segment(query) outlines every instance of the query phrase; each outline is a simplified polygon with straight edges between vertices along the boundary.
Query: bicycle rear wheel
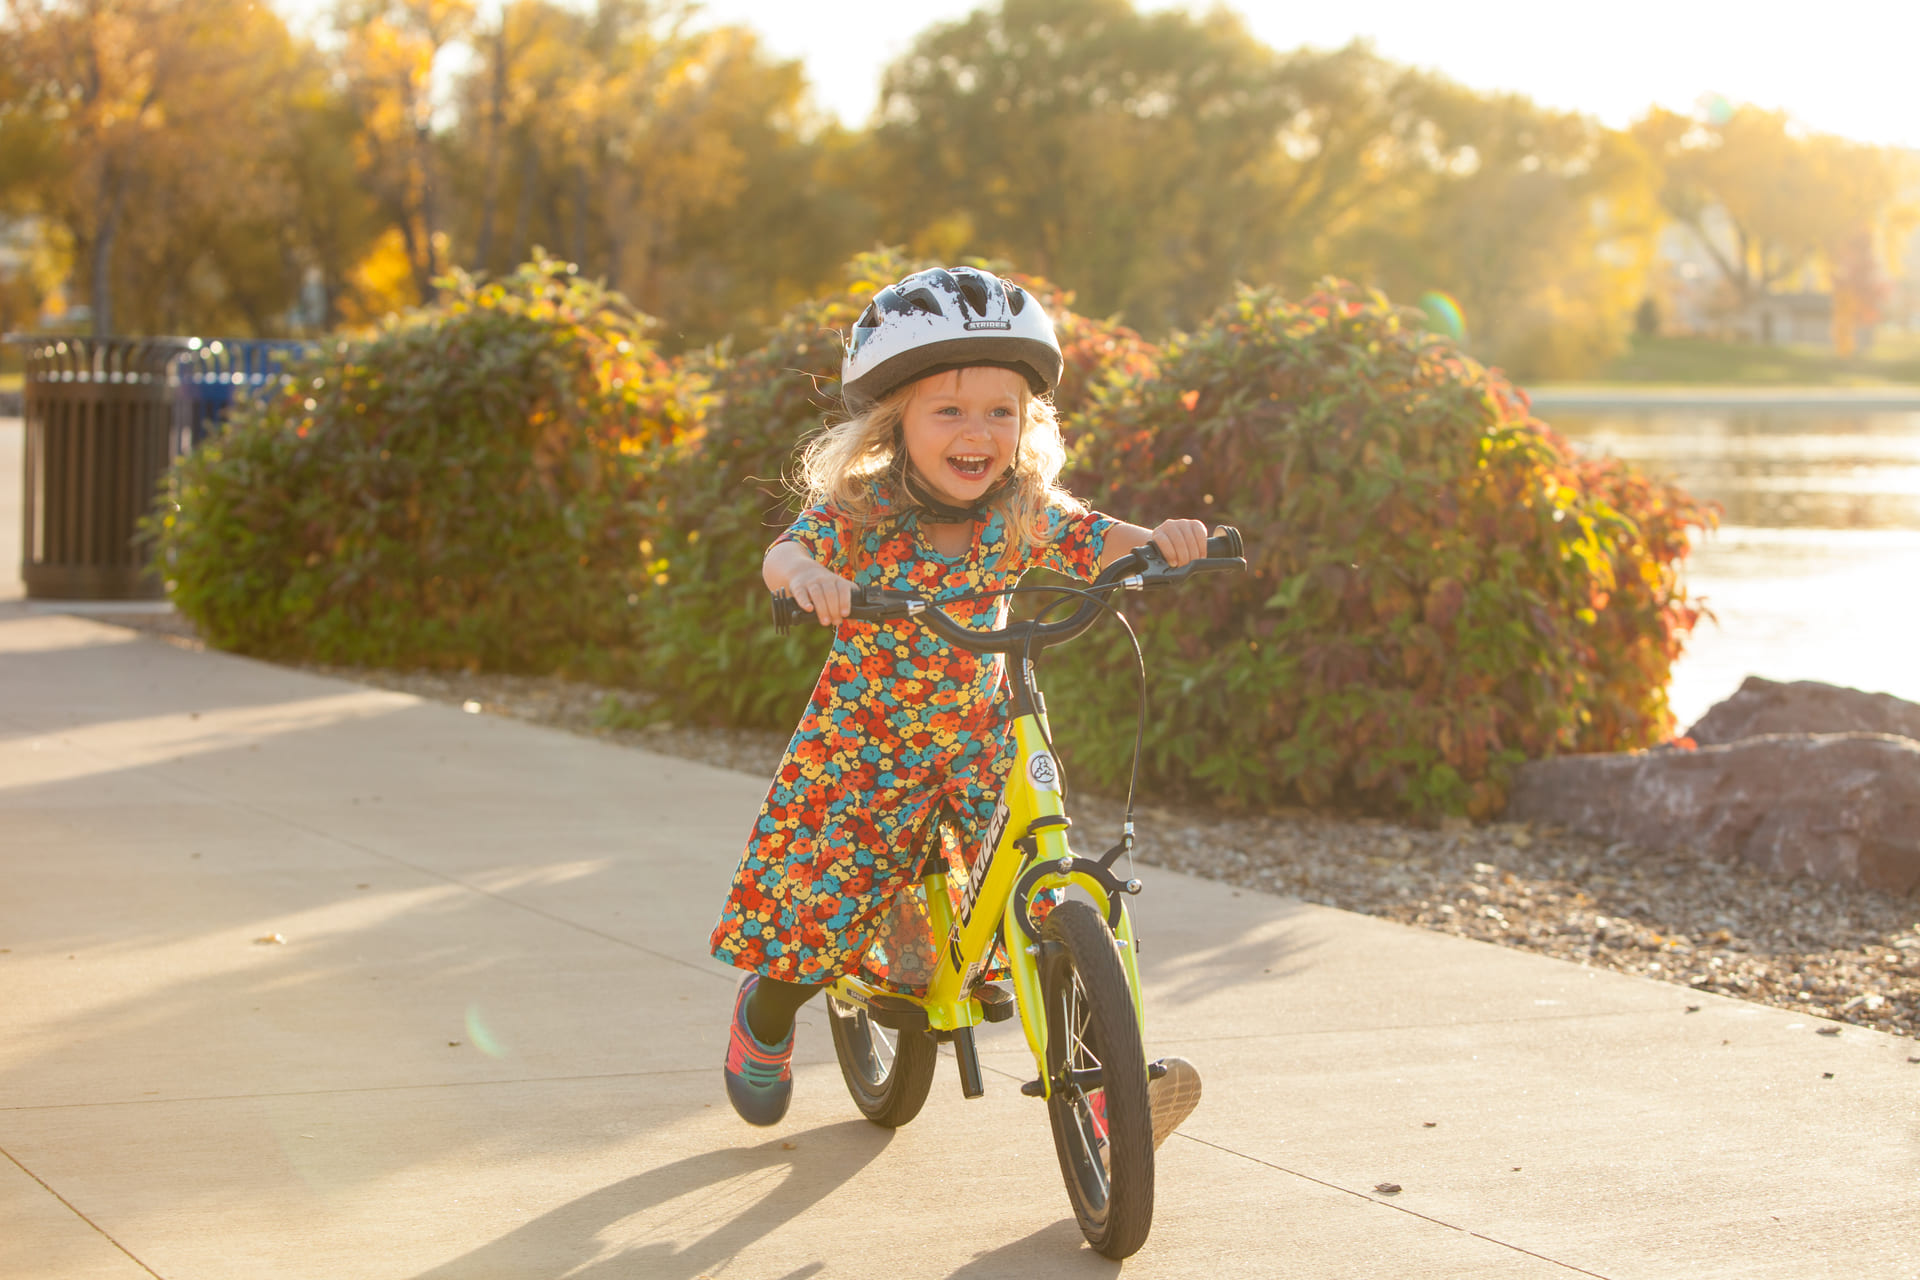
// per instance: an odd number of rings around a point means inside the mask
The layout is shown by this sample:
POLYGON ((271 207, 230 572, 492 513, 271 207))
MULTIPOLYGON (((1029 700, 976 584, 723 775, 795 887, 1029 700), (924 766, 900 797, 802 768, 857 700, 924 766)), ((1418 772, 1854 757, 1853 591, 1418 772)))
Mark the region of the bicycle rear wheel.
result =
POLYGON ((891 1128, 905 1125, 917 1115, 928 1095, 937 1062, 937 1044, 925 1031, 893 1031, 874 1022, 863 1007, 839 1000, 829 991, 826 996, 829 1023, 837 1056, 848 1090, 863 1115, 874 1123, 891 1128))
POLYGON ((1050 1079, 1049 1113, 1057 1155, 1073 1210, 1085 1237, 1098 1252, 1117 1261, 1142 1247, 1151 1228, 1154 1194, 1154 1152, 1145 1060, 1138 1020, 1114 939, 1102 917, 1085 902, 1071 901, 1057 906, 1044 921, 1039 969, 1047 1031, 1047 1068, 1050 1079))

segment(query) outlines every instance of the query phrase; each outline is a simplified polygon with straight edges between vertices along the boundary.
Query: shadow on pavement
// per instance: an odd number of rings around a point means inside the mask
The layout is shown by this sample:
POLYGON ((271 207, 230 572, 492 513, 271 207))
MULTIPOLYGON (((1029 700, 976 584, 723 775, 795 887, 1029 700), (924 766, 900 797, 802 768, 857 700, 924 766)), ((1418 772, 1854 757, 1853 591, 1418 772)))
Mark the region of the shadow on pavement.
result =
POLYGON ((1077 1225, 1070 1216, 984 1254, 949 1274, 948 1280, 1027 1280, 1031 1277, 1111 1277, 1120 1274, 1121 1265, 1096 1253, 1087 1245, 1077 1225))
MULTIPOLYGON (((68 694, 57 710, 57 724, 43 724, 33 732, 49 732, 126 719, 131 704, 142 718, 228 709, 269 707, 295 700, 369 691, 369 687, 278 667, 239 655, 210 652, 197 662, 181 662, 182 652, 155 636, 73 618, 69 634, 49 638, 42 625, 29 641, 18 631, 8 634, 11 624, 44 624, 57 619, 27 613, 14 604, 0 608, 0 652, 7 667, 6 684, 24 690, 61 689, 68 694), (103 646, 116 651, 112 664, 99 661, 103 646)), ((404 705, 407 699, 396 694, 395 705, 404 705)))
MULTIPOLYGON (((650 1280, 698 1280, 837 1191, 885 1149, 893 1132, 856 1119, 796 1133, 749 1148, 724 1149, 693 1156, 606 1186, 538 1217, 491 1242, 417 1276, 414 1280, 474 1280, 478 1277, 561 1277, 576 1280, 646 1277, 650 1280), (682 1211, 671 1216, 656 1212, 683 1201, 682 1211), (659 1237, 671 1233, 698 1236, 686 1242, 659 1237), (622 1241, 621 1225, 642 1218, 622 1241)), ((817 1259, 780 1274, 779 1280, 804 1280, 825 1268, 817 1259)))

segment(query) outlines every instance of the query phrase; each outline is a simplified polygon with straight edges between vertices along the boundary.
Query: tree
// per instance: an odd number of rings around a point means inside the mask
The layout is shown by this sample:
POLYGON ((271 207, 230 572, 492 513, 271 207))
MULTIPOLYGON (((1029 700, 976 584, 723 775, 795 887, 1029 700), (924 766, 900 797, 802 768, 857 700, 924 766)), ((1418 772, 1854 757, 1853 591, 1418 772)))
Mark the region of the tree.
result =
POLYGON ((1668 214, 1691 231, 1709 255, 1738 305, 1745 305, 1815 268, 1830 267, 1861 234, 1878 232, 1896 212, 1905 163, 1896 152, 1800 131, 1786 114, 1742 105, 1723 119, 1698 120, 1657 108, 1634 125, 1634 133, 1663 169, 1660 203, 1668 214))
POLYGON ((448 264, 441 256, 438 164, 434 153, 432 88, 435 73, 444 53, 471 28, 475 13, 472 0, 365 0, 342 8, 347 39, 343 65, 360 125, 357 141, 360 171, 385 220, 400 233, 419 298, 432 299, 436 280, 448 264))
POLYGON ((1632 142, 1575 114, 1547 112, 1518 97, 1485 96, 1380 57, 1367 43, 1280 55, 1260 44, 1228 13, 1138 12, 1129 0, 1010 0, 927 32, 885 76, 875 154, 886 236, 948 259, 974 253, 1005 258, 1071 284, 1095 314, 1118 313, 1150 335, 1196 324, 1244 281, 1302 289, 1329 272, 1369 279, 1410 298, 1432 288, 1455 292, 1477 317, 1475 349, 1524 373, 1577 371, 1603 360, 1624 338, 1651 241, 1649 177, 1632 142))
POLYGON ((1482 95, 1437 78, 1425 78, 1407 97, 1422 134, 1421 160, 1399 171, 1399 199, 1385 203, 1337 244, 1338 270, 1364 272, 1397 296, 1410 298, 1434 289, 1456 298, 1469 326, 1467 342, 1475 352, 1525 377, 1573 376, 1601 365, 1624 345, 1650 264, 1656 227, 1656 172, 1633 139, 1576 113, 1547 110, 1518 95, 1482 95))
POLYGON ((745 29, 686 30, 684 7, 608 0, 585 12, 547 0, 515 0, 474 40, 479 62, 459 87, 460 123, 447 145, 460 159, 463 235, 478 268, 498 270, 542 243, 612 283, 650 312, 674 317, 674 342, 700 341, 752 323, 766 323, 832 274, 862 226, 858 216, 832 216, 848 209, 847 184, 831 181, 825 170, 846 148, 844 134, 812 117, 798 63, 771 61, 745 29))
POLYGON ((1296 107, 1276 75, 1277 58, 1223 8, 1198 16, 1178 11, 1141 14, 1126 0, 1008 0, 929 30, 883 77, 874 187, 881 194, 884 235, 950 259, 968 253, 1009 258, 1024 268, 1071 284, 1094 313, 1121 311, 1138 327, 1157 330, 1196 319, 1226 294, 1235 277, 1263 265, 1274 222, 1264 198, 1265 164, 1296 107))
POLYGON ((93 331, 170 331, 232 323, 260 332, 273 328, 296 293, 305 264, 290 229, 299 223, 300 193, 289 177, 295 156, 285 103, 295 86, 315 87, 316 68, 271 10, 244 0, 9 0, 6 32, 14 54, 0 88, 0 200, 56 228, 72 247, 74 265, 89 294, 93 331))
POLYGON ((318 326, 330 330, 344 319, 343 305, 354 291, 354 274, 388 228, 378 203, 361 180, 358 146, 360 118, 353 99, 336 83, 330 66, 315 50, 305 49, 300 74, 286 85, 284 103, 288 144, 285 155, 285 175, 292 192, 292 218, 286 232, 296 245, 294 256, 302 270, 316 273, 325 300, 318 326))
POLYGON ((1852 357, 1860 349, 1862 335, 1881 319, 1881 310, 1889 290, 1877 267, 1871 234, 1862 232, 1844 240, 1834 253, 1831 272, 1833 292, 1832 340, 1836 353, 1842 357, 1852 357))

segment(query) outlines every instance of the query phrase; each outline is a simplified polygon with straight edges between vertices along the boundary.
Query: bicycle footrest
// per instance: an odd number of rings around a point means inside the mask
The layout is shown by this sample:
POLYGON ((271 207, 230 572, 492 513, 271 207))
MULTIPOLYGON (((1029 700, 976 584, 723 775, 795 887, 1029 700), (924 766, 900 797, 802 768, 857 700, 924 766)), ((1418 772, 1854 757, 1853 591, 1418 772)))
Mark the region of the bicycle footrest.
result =
POLYGON ((1043 1081, 1037 1079, 1022 1084, 1020 1091, 1024 1096, 1033 1097, 1045 1097, 1045 1085, 1043 1081))
POLYGON ((1169 1068, 1167 1063, 1164 1059, 1154 1061, 1148 1064, 1148 1077, 1150 1081, 1161 1079, 1167 1075, 1169 1068))
POLYGON ((1005 988, 992 984, 984 984, 973 990, 972 995, 980 1003, 983 1019, 989 1023, 998 1023, 1010 1020, 1017 1013, 1014 994, 1005 988))
POLYGON ((870 997, 868 1003, 868 1014, 872 1021, 883 1027, 897 1031, 925 1031, 929 1029, 929 1019, 924 1008, 905 998, 884 994, 877 994, 870 997))

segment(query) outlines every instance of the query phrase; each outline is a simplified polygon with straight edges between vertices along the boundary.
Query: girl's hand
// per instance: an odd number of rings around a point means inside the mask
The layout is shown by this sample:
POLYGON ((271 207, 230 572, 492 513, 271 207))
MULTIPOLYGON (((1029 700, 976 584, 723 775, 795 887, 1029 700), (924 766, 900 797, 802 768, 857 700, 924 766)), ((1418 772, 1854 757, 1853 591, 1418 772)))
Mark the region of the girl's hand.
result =
POLYGON ((1177 568, 1194 560, 1206 558, 1207 527, 1202 521, 1191 519, 1172 519, 1163 522, 1151 532, 1150 538, 1157 545, 1171 567, 1177 568))
POLYGON ((850 613, 854 586, 852 582, 809 560, 788 576, 786 587, 800 607, 814 613, 822 625, 837 627, 850 613))

